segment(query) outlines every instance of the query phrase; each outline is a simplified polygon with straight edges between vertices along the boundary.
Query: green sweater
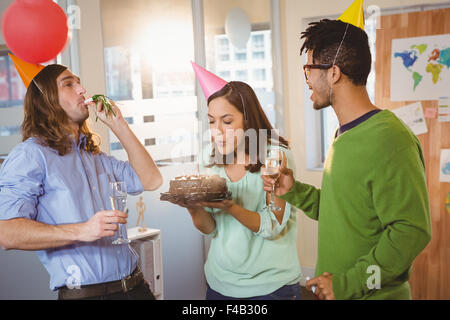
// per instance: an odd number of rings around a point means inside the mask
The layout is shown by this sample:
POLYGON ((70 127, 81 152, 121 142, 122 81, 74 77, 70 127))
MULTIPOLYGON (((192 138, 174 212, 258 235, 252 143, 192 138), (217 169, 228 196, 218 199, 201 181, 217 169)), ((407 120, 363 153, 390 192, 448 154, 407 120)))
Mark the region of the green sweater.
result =
POLYGON ((324 165, 322 188, 318 189, 313 186, 297 182, 292 189, 281 198, 302 210, 311 218, 319 221, 318 242, 318 259, 316 269, 316 277, 327 271, 333 274, 332 286, 336 299, 412 299, 408 282, 413 260, 425 247, 431 238, 430 215, 423 154, 418 138, 390 111, 384 110, 336 138, 331 146, 324 165))

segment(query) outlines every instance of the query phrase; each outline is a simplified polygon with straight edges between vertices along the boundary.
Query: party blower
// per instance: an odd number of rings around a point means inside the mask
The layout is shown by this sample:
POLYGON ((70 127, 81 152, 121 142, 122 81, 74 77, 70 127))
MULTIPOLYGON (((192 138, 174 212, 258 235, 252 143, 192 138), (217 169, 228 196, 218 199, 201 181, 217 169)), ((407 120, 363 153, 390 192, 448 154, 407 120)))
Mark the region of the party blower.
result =
MULTIPOLYGON (((110 101, 112 99, 110 99, 106 96, 101 94, 97 94, 95 95, 94 95, 90 98, 84 101, 85 104, 87 104, 91 102, 96 102, 101 101, 104 106, 107 110, 109 112, 116 116, 116 114, 113 109, 113 107, 110 101)), ((96 121, 98 121, 98 115, 96 118, 96 121)))

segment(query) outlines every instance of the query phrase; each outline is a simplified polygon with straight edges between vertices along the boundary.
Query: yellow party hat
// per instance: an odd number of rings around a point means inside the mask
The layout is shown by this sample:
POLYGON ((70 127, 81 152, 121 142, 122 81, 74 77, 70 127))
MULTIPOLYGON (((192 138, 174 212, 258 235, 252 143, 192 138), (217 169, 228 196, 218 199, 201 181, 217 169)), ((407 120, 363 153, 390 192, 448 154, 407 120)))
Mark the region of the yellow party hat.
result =
POLYGON ((364 15, 363 4, 364 0, 355 0, 353 3, 337 20, 351 24, 363 30, 364 30, 364 15))

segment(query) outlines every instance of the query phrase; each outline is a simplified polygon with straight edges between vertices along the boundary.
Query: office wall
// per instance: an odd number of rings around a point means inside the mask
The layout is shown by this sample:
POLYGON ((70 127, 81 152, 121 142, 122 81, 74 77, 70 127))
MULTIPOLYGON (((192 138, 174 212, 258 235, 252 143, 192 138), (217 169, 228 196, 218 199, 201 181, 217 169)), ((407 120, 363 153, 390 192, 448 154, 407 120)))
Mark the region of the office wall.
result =
MULTIPOLYGON (((439 182, 440 160, 440 150, 450 148, 450 123, 440 122, 436 119, 426 119, 428 132, 418 136, 422 147, 425 161, 427 183, 430 205, 432 240, 425 249, 417 258, 414 263, 410 282, 413 299, 450 299, 450 236, 448 232, 450 225, 450 217, 444 205, 446 196, 450 191, 450 183, 439 182)), ((424 12, 416 12, 384 16, 381 19, 382 29, 378 30, 377 37, 377 57, 384 62, 377 64, 376 72, 377 74, 376 103, 388 109, 395 109, 412 103, 412 101, 404 102, 390 102, 391 92, 391 73, 392 39, 449 34, 450 30, 450 9, 441 9, 424 12)), ((421 101, 423 108, 438 108, 438 101, 421 101)))

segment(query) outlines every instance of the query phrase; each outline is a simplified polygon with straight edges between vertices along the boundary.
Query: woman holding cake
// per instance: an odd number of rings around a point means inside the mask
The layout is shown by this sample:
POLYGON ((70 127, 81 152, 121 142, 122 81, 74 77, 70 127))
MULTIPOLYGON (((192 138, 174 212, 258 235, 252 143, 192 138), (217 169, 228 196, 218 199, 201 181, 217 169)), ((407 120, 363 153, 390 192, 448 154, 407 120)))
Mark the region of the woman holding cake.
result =
POLYGON ((205 273, 208 285, 206 299, 300 299, 300 285, 301 273, 296 246, 297 236, 297 218, 296 213, 289 204, 278 198, 274 203, 281 209, 273 212, 269 209, 270 194, 264 193, 262 180, 260 176, 263 159, 252 151, 261 148, 279 148, 283 151, 284 165, 293 169, 292 157, 285 139, 275 134, 252 88, 243 82, 226 82, 193 63, 195 70, 208 102, 208 113, 213 147, 208 161, 202 169, 203 173, 210 175, 218 175, 226 180, 228 189, 232 194, 232 199, 219 202, 203 202, 192 204, 176 203, 187 208, 197 229, 212 239, 205 267, 205 273), (258 133, 265 132, 267 136, 259 134, 253 140, 245 133, 252 129, 258 133))

